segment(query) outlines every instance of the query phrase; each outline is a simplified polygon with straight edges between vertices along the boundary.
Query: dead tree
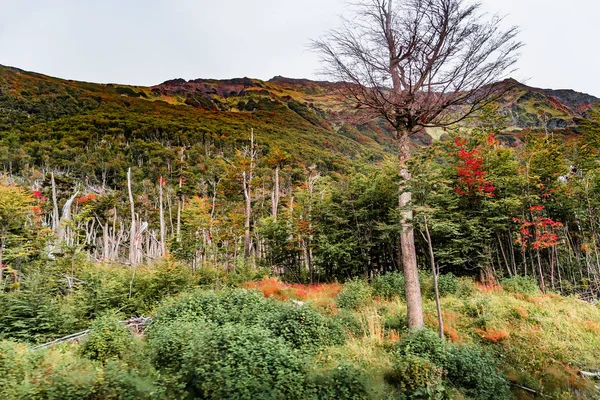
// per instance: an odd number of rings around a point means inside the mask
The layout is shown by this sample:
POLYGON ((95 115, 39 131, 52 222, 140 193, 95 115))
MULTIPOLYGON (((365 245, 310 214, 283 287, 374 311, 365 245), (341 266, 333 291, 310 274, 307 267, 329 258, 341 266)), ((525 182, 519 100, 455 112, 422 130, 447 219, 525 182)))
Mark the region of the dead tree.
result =
POLYGON ((406 163, 410 156, 410 137, 425 128, 447 126, 460 121, 508 90, 507 83, 497 83, 509 73, 516 60, 516 54, 522 43, 515 40, 518 31, 516 26, 503 31, 500 26, 502 20, 496 16, 489 18, 480 13, 480 4, 459 0, 365 0, 356 5, 354 18, 344 20, 341 29, 331 31, 322 38, 313 42, 313 47, 321 54, 325 73, 336 81, 343 82, 340 86, 345 99, 367 117, 383 118, 395 131, 401 180, 399 198, 401 221, 400 243, 402 264, 405 277, 409 328, 423 327, 422 303, 417 272, 417 265, 412 222, 411 193, 406 187, 411 176, 406 163))

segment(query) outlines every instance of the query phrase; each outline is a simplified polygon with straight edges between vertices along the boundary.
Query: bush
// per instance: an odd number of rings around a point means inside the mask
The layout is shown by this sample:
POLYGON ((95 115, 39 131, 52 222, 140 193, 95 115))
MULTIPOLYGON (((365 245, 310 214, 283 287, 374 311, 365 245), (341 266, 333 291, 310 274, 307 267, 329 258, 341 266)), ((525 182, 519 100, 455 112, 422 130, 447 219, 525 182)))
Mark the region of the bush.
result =
POLYGON ((280 337, 290 346, 295 349, 314 350, 324 346, 341 344, 345 341, 340 326, 334 323, 319 313, 305 306, 288 306, 283 308, 277 313, 272 316, 267 318, 265 326, 272 331, 274 335, 280 337))
POLYGON ((342 309, 332 316, 332 322, 339 326, 351 335, 358 337, 364 334, 363 328, 360 322, 351 310, 342 309))
POLYGON ((306 374, 303 364, 294 351, 284 344, 283 339, 271 337, 271 331, 255 327, 245 327, 235 324, 227 324, 220 327, 202 331, 189 346, 182 363, 184 376, 193 377, 188 383, 197 396, 204 399, 284 399, 306 399, 306 374))
POLYGON ((73 332, 74 326, 77 330, 78 323, 73 305, 69 300, 52 294, 52 289, 43 277, 37 275, 28 278, 28 282, 24 283, 19 291, 0 293, 0 339, 12 339, 35 343, 41 343, 52 340, 59 336, 73 332))
POLYGON ((475 293, 476 289, 476 286, 474 282, 471 278, 463 278, 459 280, 459 286, 458 290, 456 294, 459 298, 465 299, 471 296, 475 293))
POLYGON ((7 341, 0 341, 0 391, 5 397, 12 398, 16 397, 19 383, 23 381, 26 373, 26 367, 23 358, 23 351, 25 350, 22 345, 20 350, 18 345, 15 343, 7 341))
POLYGON ((457 294, 460 288, 461 284, 460 280, 452 273, 447 273, 449 274, 444 274, 438 275, 438 289, 440 297, 457 294))
POLYGON ((337 306, 341 308, 357 309, 371 302, 372 296, 372 289, 364 280, 354 279, 345 284, 343 290, 337 295, 336 302, 337 306))
POLYGON ((446 359, 446 350, 444 344, 436 333, 428 329, 411 330, 408 335, 397 344, 395 349, 395 353, 402 357, 410 355, 415 355, 429 360, 439 366, 443 366, 446 359))
POLYGON ((409 399, 438 399, 445 391, 442 381, 443 377, 443 372, 442 368, 436 365, 429 359, 412 354, 407 354, 393 359, 393 363, 392 370, 387 373, 385 377, 386 381, 404 394, 409 399))
POLYGON ((513 293, 518 293, 526 295, 534 295, 539 293, 539 289, 538 284, 533 278, 529 277, 517 276, 513 276, 515 277, 506 278, 501 281, 501 284, 504 290, 513 293))
POLYGON ((370 391, 367 384, 368 378, 363 371, 349 365, 342 364, 337 367, 324 373, 320 371, 319 375, 313 377, 316 395, 319 400, 336 400, 340 399, 351 400, 364 400, 371 399, 370 391))
POLYGON ((105 316, 95 320, 91 326, 87 337, 83 343, 81 349, 81 354, 85 357, 94 360, 105 362, 110 359, 123 358, 126 354, 130 352, 134 344, 134 340, 132 332, 125 326, 120 323, 116 317, 109 316, 105 316))
POLYGON ((217 325, 222 325, 226 323, 239 323, 247 325, 257 324, 268 316, 277 311, 282 305, 273 301, 265 299, 262 295, 254 291, 243 289, 227 289, 220 292, 208 291, 196 291, 189 294, 185 294, 177 298, 171 299, 158 309, 155 322, 178 320, 193 321, 197 320, 211 322, 217 325))
POLYGON ((475 347, 468 346, 454 347, 449 348, 445 365, 448 380, 454 385, 464 390, 467 395, 475 399, 489 400, 513 399, 508 382, 498 369, 497 363, 494 359, 475 347))
POLYGON ((392 314, 385 314, 383 318, 383 322, 384 328, 390 330, 394 330, 398 332, 402 332, 408 330, 408 318, 406 314, 396 313, 392 314))
POLYGON ((396 297, 401 298, 405 298, 405 282, 403 274, 400 272, 393 272, 377 276, 373 282, 373 295, 387 300, 391 300, 396 297))
POLYGON ((102 379, 97 390, 97 398, 105 400, 131 400, 160 398, 161 392, 154 382, 156 378, 153 374, 149 376, 145 376, 138 371, 130 368, 122 362, 115 360, 111 360, 105 365, 102 379))

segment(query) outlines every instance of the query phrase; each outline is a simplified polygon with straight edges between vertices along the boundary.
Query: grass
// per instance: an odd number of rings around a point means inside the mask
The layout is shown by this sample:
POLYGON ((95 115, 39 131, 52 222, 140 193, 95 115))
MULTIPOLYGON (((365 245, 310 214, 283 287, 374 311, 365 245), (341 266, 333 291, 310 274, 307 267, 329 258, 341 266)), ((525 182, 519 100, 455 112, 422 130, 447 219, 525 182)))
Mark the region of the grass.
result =
MULTIPOLYGON (((552 398, 573 398, 590 386, 590 381, 578 375, 579 370, 599 370, 600 366, 597 352, 600 347, 600 309, 577 299, 550 294, 526 295, 506 292, 502 288, 477 285, 473 294, 463 298, 452 294, 442 298, 445 336, 449 341, 481 346, 497 356, 501 361, 501 368, 514 384, 525 386, 552 398)), ((385 349, 397 342, 405 332, 401 325, 405 322, 406 304, 397 298, 390 301, 375 299, 371 304, 350 312, 360 327, 357 334, 352 334, 344 346, 331 348, 320 355, 319 362, 330 360, 344 360, 362 366, 373 379, 374 385, 383 387, 383 372, 389 368, 391 362, 385 349)), ((273 278, 246 284, 247 288, 257 289, 267 297, 302 300, 327 313, 339 313, 334 301, 342 286, 338 284, 310 285, 288 285, 273 278)), ((437 319, 434 301, 427 298, 423 301, 426 325, 437 332, 437 319)), ((518 391, 518 398, 527 398, 526 392, 518 391)))

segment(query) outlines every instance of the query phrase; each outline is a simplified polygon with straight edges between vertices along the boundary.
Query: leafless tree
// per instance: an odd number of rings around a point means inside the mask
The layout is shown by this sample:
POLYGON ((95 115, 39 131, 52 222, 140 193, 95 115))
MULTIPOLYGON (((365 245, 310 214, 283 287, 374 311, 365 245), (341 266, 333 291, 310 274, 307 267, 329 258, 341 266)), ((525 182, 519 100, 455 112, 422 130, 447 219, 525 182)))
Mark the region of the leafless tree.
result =
POLYGON ((417 272, 417 265, 412 224, 413 212, 410 206, 411 194, 407 187, 410 174, 406 162, 410 155, 410 136, 425 128, 449 126, 460 121, 490 102, 507 89, 507 83, 498 83, 510 73, 522 43, 515 40, 518 30, 514 27, 504 30, 500 27, 502 19, 496 16, 489 17, 481 12, 479 3, 462 0, 366 0, 353 6, 355 13, 352 19, 344 19, 342 27, 313 42, 313 46, 322 56, 325 74, 344 85, 340 85, 345 96, 363 114, 386 120, 395 131, 397 144, 401 180, 399 198, 402 230, 400 235, 402 262, 405 277, 409 328, 423 327, 422 304, 417 272))

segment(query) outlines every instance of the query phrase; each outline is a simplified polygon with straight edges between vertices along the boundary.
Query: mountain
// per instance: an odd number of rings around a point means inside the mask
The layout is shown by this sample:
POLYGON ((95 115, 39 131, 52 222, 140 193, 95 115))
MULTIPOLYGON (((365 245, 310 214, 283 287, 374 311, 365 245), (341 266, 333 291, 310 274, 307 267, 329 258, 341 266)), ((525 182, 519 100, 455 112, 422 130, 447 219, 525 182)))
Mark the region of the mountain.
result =
MULTIPOLYGON (((350 161, 366 157, 375 161, 394 151, 393 134, 383 121, 361 121, 340 106, 339 84, 276 76, 268 81, 246 78, 224 80, 204 79, 189 80, 175 79, 150 87, 115 84, 98 84, 59 79, 0 65, 0 161, 5 170, 22 171, 33 166, 49 169, 66 170, 90 181, 115 184, 123 182, 125 165, 151 166, 160 175, 159 159, 176 160, 180 148, 195 148, 198 157, 232 154, 246 143, 250 129, 254 128, 258 142, 266 152, 274 145, 286 149, 294 160, 305 165, 315 164, 322 171, 341 171, 350 161)), ((600 98, 568 90, 537 89, 508 80, 516 86, 500 100, 501 112, 510 117, 509 130, 528 129, 573 129, 600 98)), ((416 143, 426 144, 438 135, 423 133, 412 139, 416 143)))

